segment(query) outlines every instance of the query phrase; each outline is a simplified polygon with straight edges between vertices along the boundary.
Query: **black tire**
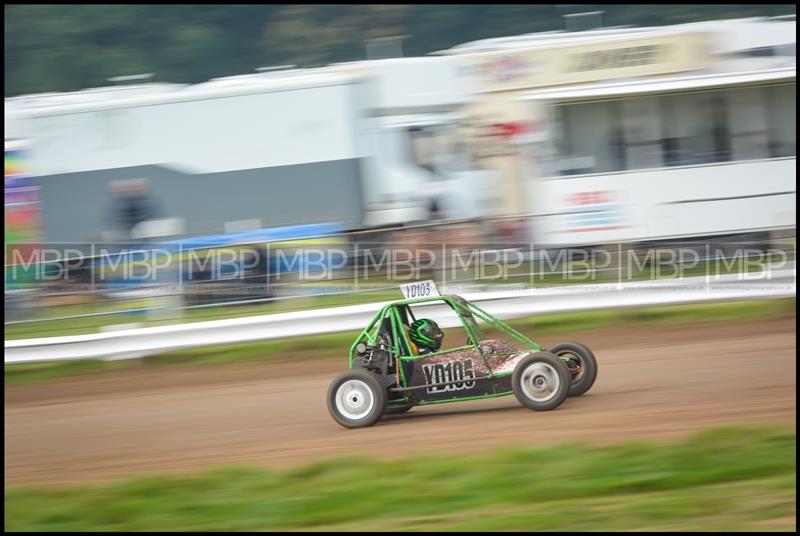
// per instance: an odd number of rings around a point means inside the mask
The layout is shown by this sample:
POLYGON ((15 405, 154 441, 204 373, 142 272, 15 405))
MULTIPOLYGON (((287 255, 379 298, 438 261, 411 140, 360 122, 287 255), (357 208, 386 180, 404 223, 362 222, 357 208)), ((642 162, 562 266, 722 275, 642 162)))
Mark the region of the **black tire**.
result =
POLYGON ((376 375, 362 369, 352 369, 334 380, 330 385, 327 398, 327 405, 330 414, 337 423, 347 428, 357 428, 371 426, 383 416, 387 401, 387 389, 376 375))
POLYGON ((538 352, 525 357, 517 363, 512 376, 512 389, 519 402, 524 406, 530 409, 540 411, 548 411, 556 408, 568 397, 570 385, 570 375, 565 362, 549 352, 538 352))
POLYGON ((569 358, 567 363, 568 369, 574 369, 576 363, 580 369, 576 372, 569 371, 571 376, 569 397, 579 396, 587 392, 593 385, 596 379, 598 371, 598 365, 595 357, 589 348, 579 342, 568 341, 556 344, 548 350, 560 358, 569 358))

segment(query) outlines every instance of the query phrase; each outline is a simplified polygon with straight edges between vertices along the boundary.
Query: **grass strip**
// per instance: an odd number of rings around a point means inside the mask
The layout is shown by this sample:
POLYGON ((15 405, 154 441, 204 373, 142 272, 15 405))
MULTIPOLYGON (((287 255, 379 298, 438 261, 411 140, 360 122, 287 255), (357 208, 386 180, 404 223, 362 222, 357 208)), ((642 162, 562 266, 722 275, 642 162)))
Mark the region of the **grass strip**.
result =
POLYGON ((435 530, 450 531, 473 530, 732 530, 794 530, 796 492, 795 429, 738 426, 710 429, 678 443, 629 443, 602 447, 574 443, 542 448, 506 448, 478 455, 456 456, 439 453, 386 461, 350 457, 324 461, 291 470, 257 470, 244 467, 223 467, 198 475, 141 477, 105 485, 49 489, 38 487, 5 487, 5 530, 10 531, 117 531, 184 530, 201 531, 312 530, 435 530))

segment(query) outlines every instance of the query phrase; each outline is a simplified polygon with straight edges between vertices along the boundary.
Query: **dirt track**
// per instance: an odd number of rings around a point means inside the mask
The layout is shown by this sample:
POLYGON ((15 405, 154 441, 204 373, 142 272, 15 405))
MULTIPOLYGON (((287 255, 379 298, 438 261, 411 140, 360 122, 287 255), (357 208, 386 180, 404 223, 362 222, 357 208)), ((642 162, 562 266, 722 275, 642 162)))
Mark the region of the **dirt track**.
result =
POLYGON ((538 413, 523 408, 514 397, 415 408, 406 415, 389 417, 368 429, 348 430, 339 427, 327 413, 325 398, 328 384, 346 365, 338 360, 188 367, 161 367, 5 386, 5 483, 69 483, 106 480, 136 474, 204 469, 219 463, 277 467, 333 456, 363 453, 373 457, 392 457, 420 451, 473 452, 501 445, 538 445, 564 440, 616 441, 630 439, 672 439, 709 426, 737 422, 795 425, 796 413, 795 318, 782 320, 663 328, 609 329, 540 337, 545 346, 561 340, 578 339, 593 348, 600 364, 597 382, 587 395, 567 401, 556 411, 538 413))

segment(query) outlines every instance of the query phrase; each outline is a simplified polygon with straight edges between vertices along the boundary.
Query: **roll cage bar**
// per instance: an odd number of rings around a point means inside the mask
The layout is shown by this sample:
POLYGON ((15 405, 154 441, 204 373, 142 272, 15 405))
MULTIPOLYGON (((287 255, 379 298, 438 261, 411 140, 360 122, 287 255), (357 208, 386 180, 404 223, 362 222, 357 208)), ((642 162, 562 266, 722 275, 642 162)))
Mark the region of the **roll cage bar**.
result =
POLYGON ((483 332, 475 320, 476 317, 513 338, 527 347, 535 351, 541 351, 541 346, 510 326, 495 318, 485 311, 461 297, 453 294, 432 297, 401 300, 384 305, 368 325, 358 336, 350 348, 350 367, 356 354, 356 348, 359 343, 365 341, 368 346, 375 346, 379 344, 381 335, 387 340, 388 349, 397 357, 413 357, 410 351, 410 345, 405 330, 401 329, 401 325, 410 325, 409 315, 413 322, 414 316, 408 305, 435 302, 444 302, 455 312, 467 332, 470 343, 480 350, 479 342, 484 338, 483 332))

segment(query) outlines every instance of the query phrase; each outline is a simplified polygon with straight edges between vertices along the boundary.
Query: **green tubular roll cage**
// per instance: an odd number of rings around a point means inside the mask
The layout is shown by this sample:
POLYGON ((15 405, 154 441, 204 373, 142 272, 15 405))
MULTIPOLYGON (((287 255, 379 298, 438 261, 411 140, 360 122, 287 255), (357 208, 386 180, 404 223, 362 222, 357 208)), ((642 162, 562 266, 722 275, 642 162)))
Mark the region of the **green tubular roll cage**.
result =
MULTIPOLYGON (((390 350, 400 360, 406 361, 448 353, 468 347, 474 347, 483 355, 479 342, 484 338, 480 327, 475 320, 475 317, 508 335, 528 348, 536 352, 540 351, 542 347, 518 331, 492 316, 488 313, 457 295, 445 295, 433 297, 410 299, 393 302, 383 306, 368 325, 358 336, 350 348, 349 357, 349 364, 350 368, 356 353, 356 347, 362 341, 371 347, 377 343, 383 322, 387 315, 390 320, 392 335, 392 344, 390 350), (469 343, 460 348, 450 349, 420 356, 407 355, 400 349, 411 348, 406 332, 402 327, 403 323, 401 317, 400 309, 411 304, 442 302, 448 305, 455 312, 468 335, 469 343)), ((403 386, 408 386, 403 367, 398 367, 403 386)))

